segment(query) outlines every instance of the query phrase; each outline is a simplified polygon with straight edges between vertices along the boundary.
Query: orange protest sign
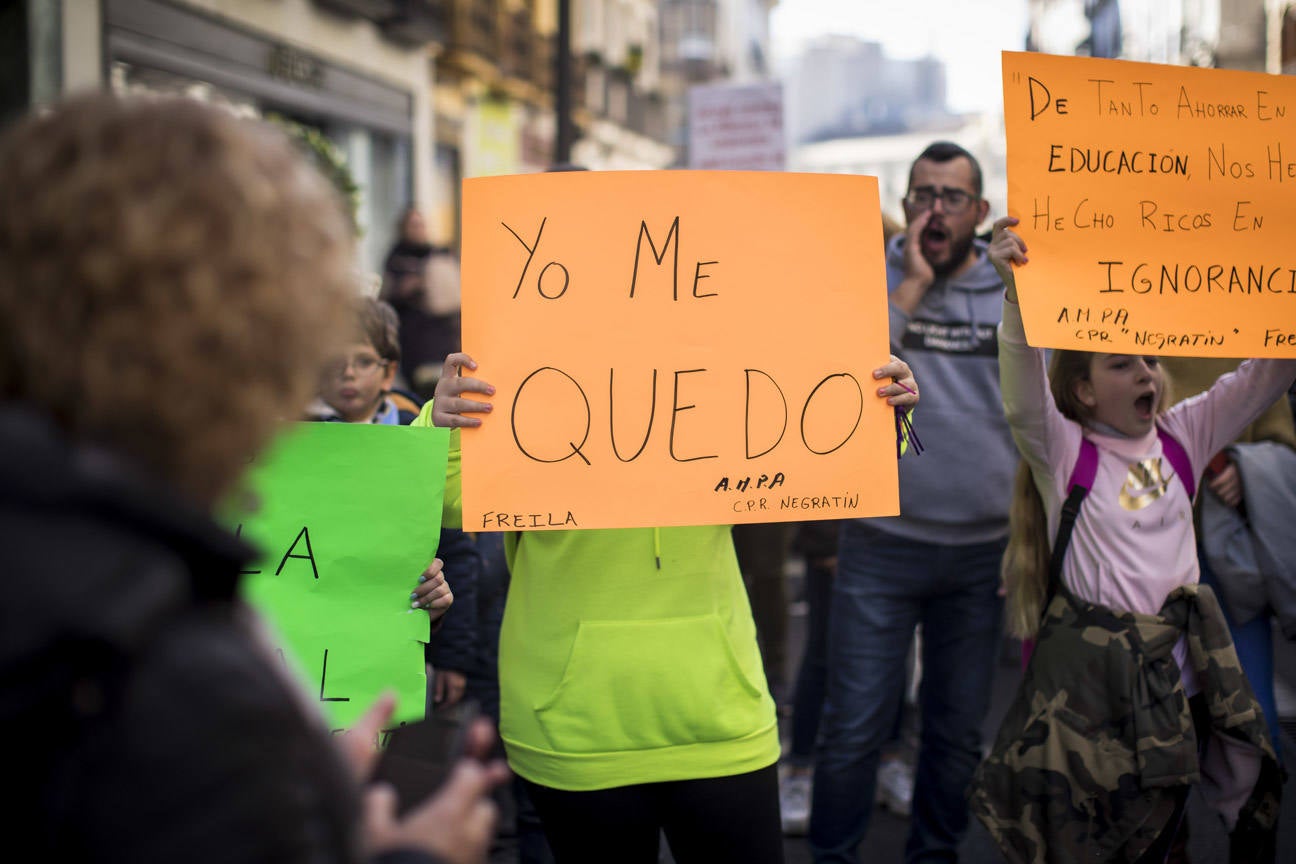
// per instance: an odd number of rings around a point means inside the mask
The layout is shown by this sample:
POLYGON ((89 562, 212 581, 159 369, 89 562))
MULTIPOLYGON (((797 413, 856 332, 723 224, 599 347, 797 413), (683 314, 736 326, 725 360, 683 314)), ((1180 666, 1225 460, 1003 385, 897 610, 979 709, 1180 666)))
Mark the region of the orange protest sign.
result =
POLYGON ((1028 338, 1032 345, 1106 352, 1221 357, 1296 357, 1296 150, 1296 79, 1254 73, 1023 53, 1004 53, 1003 71, 1010 214, 1017 217, 1030 260, 1016 275, 1028 338))
POLYGON ((674 526, 855 517, 899 512, 894 413, 877 395, 872 372, 888 360, 886 295, 876 179, 772 172, 660 172, 572 172, 465 180, 463 200, 463 345, 480 365, 475 375, 496 386, 491 415, 462 435, 464 527, 468 530, 674 526))

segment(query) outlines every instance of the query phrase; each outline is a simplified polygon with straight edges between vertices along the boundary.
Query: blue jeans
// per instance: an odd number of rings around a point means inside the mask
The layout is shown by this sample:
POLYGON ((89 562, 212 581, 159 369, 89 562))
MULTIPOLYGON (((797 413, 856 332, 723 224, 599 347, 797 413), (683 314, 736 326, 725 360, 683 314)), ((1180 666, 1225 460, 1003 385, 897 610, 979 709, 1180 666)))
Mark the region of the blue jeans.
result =
MULTIPOLYGON (((1271 613, 1267 609, 1251 621, 1239 625, 1235 623, 1226 605, 1221 601, 1221 608, 1229 628, 1240 665, 1247 677, 1265 716, 1275 749, 1281 762, 1281 729, 1278 722, 1274 676, 1274 654, 1272 636, 1271 613)), ((1199 548, 1200 581, 1208 585, 1219 595, 1221 590, 1216 576, 1199 548)))
POLYGON ((804 647, 795 687, 788 763, 798 767, 810 767, 818 734, 826 686, 827 666, 827 622, 830 605, 834 570, 820 563, 808 561, 806 566, 805 593, 808 609, 804 647))
POLYGON ((905 540, 857 521, 844 524, 829 624, 828 685, 814 775, 809 838, 816 862, 854 864, 871 815, 880 750, 890 736, 904 688, 905 658, 915 626, 922 623, 921 735, 906 863, 954 861, 969 820, 965 793, 981 755, 981 734, 1000 643, 1003 606, 997 592, 1004 541, 969 545, 934 545, 905 540))

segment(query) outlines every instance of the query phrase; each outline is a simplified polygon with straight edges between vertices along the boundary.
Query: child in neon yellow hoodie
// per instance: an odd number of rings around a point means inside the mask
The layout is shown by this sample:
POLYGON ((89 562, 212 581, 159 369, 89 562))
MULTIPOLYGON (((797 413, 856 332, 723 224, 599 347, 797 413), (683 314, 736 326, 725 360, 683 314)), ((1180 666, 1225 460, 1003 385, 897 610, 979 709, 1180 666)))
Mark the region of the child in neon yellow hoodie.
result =
MULTIPOLYGON (((506 554, 512 577, 500 639, 501 733, 512 769, 526 781, 558 861, 657 861, 658 830, 664 830, 676 861, 779 862, 783 856, 775 771, 780 750, 774 705, 766 685, 747 596, 736 560, 729 525, 668 528, 547 531, 506 534, 506 554)), ((412 425, 477 426, 490 404, 461 396, 466 393, 493 394, 490 384, 459 373, 477 366, 466 354, 451 354, 433 399, 412 425)), ((908 366, 895 357, 874 376, 893 381, 879 388, 877 396, 906 409, 917 402, 917 389, 908 366)), ((452 435, 443 525, 461 525, 460 451, 457 431, 452 435)))

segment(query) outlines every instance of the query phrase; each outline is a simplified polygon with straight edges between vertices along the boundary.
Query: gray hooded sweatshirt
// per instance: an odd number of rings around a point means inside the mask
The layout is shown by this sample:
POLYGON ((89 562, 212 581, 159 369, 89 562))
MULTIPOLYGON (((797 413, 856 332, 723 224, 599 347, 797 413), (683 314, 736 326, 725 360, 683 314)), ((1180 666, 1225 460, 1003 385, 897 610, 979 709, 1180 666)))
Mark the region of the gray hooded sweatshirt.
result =
MULTIPOLYGON (((1002 311, 1003 285, 985 253, 984 241, 974 241, 978 259, 969 270, 949 280, 937 279, 911 316, 890 305, 891 350, 911 365, 921 391, 921 401, 912 419, 924 449, 921 455, 908 454, 899 462, 900 516, 869 520, 871 527, 923 543, 968 544, 994 541, 1006 536, 1013 475, 1019 457, 1004 416, 999 381, 997 330, 1002 311)), ((893 290, 903 279, 903 236, 896 236, 886 250, 888 290, 893 290)))

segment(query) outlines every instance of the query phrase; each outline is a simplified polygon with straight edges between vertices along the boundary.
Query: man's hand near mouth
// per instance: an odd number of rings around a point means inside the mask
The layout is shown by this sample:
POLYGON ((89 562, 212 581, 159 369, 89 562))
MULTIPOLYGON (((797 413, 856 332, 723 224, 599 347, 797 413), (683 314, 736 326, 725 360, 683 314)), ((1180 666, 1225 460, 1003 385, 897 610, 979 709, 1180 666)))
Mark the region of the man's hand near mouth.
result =
POLYGON ((935 271, 922 253, 922 238, 924 230, 931 218, 933 212, 929 210, 919 214, 911 221, 906 230, 904 246, 904 277, 900 284, 891 292, 890 302, 907 315, 911 315, 935 280, 935 271))

